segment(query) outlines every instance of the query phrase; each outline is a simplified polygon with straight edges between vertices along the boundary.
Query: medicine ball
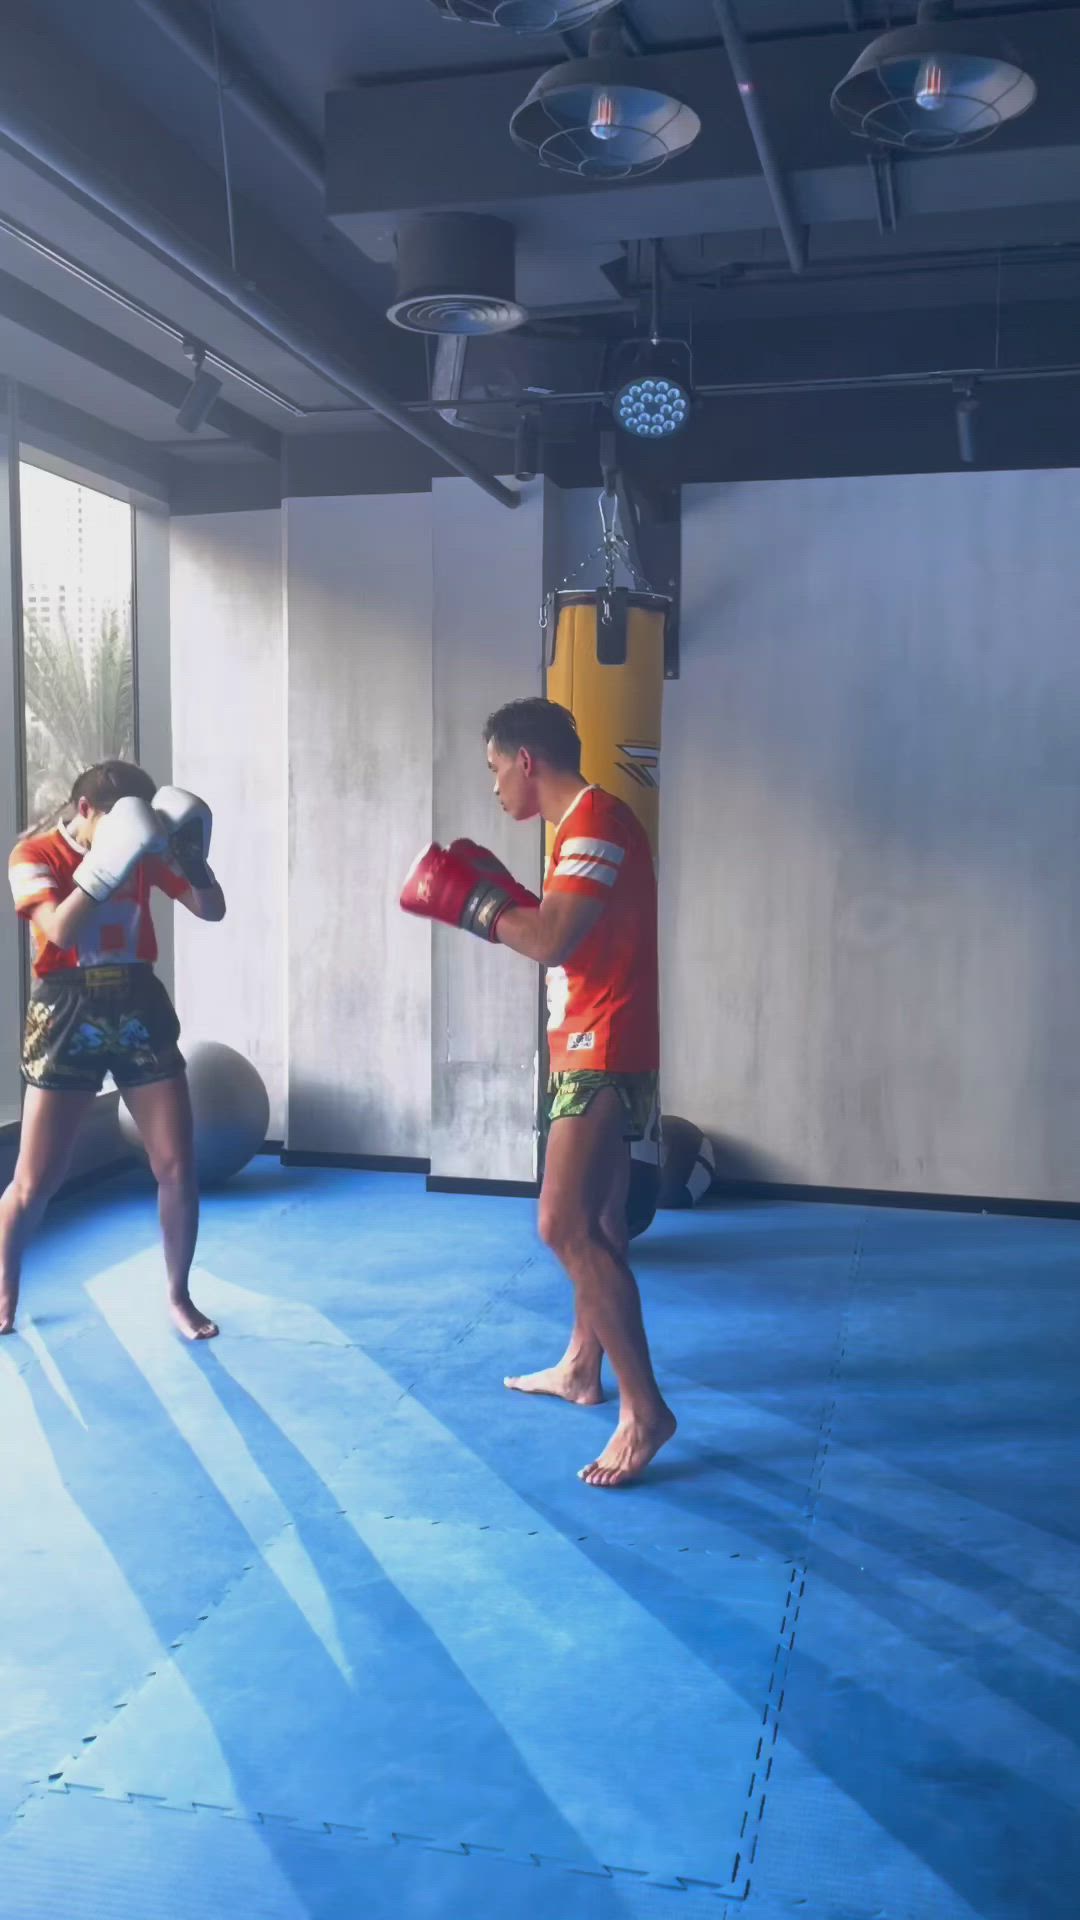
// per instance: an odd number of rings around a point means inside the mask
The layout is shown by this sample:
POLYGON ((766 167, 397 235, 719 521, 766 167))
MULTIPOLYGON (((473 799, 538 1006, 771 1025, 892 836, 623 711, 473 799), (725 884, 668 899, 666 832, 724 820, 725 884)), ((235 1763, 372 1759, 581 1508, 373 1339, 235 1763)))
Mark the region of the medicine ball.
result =
POLYGON ((682 1118, 665 1115, 663 1120, 662 1157, 657 1206, 666 1209, 686 1209, 694 1206, 708 1194, 716 1179, 716 1163, 713 1144, 696 1125, 682 1118))

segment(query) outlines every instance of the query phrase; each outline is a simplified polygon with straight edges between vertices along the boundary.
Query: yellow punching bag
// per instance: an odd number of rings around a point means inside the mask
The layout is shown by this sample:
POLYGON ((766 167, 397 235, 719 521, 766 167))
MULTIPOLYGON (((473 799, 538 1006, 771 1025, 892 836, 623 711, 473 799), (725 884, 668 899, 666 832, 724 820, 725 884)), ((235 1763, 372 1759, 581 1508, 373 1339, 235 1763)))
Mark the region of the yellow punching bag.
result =
MULTIPOLYGON (((659 774, 666 624, 671 602, 660 596, 617 589, 607 596, 603 590, 556 594, 547 667, 547 696, 572 712, 582 741, 584 777, 627 802, 648 834, 655 862, 658 858, 659 774), (611 618, 603 619, 605 605, 611 618)), ((555 830, 548 828, 549 854, 555 830)))
MULTIPOLYGON (((656 864, 659 850, 659 779, 666 626, 671 604, 664 596, 619 589, 556 593, 551 613, 546 683, 547 697, 567 708, 574 716, 582 743, 582 771, 587 780, 615 794, 631 808, 647 833, 656 864)), ((644 1232, 654 1216, 659 1185, 660 1117, 657 1109, 645 1140, 632 1148, 631 1186, 627 1212, 631 1236, 644 1232)), ((550 857, 555 830, 548 826, 547 850, 550 857)))

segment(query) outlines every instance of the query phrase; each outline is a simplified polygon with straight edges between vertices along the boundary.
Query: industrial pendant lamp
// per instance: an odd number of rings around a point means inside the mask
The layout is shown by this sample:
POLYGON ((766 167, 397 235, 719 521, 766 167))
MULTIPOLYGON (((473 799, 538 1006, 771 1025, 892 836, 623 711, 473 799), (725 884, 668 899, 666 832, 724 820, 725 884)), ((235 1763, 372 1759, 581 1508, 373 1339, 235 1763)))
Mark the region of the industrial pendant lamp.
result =
POLYGON ((687 425, 693 402, 691 352, 686 341, 660 338, 659 286, 659 247, 654 241, 652 249, 652 307, 649 340, 630 342, 619 351, 620 380, 611 405, 617 427, 633 437, 652 441, 670 439, 687 425))
POLYGON ((854 133, 878 143, 914 152, 935 153, 969 147, 991 136, 1000 126, 1026 112, 1036 98, 1036 82, 1021 66, 1018 55, 986 21, 962 21, 955 18, 953 0, 920 0, 917 25, 887 33, 870 42, 832 94, 832 113, 854 133))
POLYGON ((691 108, 668 94, 659 81, 656 62, 627 55, 617 32, 598 30, 591 37, 588 59, 567 61, 543 75, 511 118, 510 131, 515 143, 534 152, 543 165, 588 180, 607 182, 642 178, 689 148, 700 132, 700 118, 691 108))
POLYGON ((467 24, 498 27, 511 32, 536 35, 551 32, 561 32, 586 25, 616 4, 618 0, 431 0, 443 18, 467 24))

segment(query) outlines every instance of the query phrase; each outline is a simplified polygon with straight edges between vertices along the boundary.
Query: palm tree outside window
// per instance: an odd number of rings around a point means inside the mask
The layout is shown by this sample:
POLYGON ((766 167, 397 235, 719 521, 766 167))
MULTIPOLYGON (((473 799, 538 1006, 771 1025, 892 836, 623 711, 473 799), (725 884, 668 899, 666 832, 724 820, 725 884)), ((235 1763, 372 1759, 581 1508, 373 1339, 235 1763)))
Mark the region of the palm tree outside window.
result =
POLYGON ((22 551, 26 790, 23 797, 26 821, 35 822, 61 808, 79 771, 106 758, 136 756, 135 673, 133 606, 133 514, 130 504, 25 461, 20 470, 22 551))

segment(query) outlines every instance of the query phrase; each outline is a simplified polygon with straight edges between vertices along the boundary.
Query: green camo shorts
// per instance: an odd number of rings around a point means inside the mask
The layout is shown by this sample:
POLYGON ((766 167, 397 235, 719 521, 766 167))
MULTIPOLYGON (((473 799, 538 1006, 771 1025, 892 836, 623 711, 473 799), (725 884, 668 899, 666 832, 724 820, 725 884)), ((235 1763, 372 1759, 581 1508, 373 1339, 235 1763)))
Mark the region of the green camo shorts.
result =
POLYGON ((596 1094, 606 1088, 613 1088, 623 1106, 625 1117, 624 1138, 630 1141, 643 1140, 649 1127, 657 1095, 658 1076, 656 1072, 633 1073, 576 1070, 554 1073, 549 1077, 547 1119, 549 1125, 556 1120, 583 1117, 596 1094))

